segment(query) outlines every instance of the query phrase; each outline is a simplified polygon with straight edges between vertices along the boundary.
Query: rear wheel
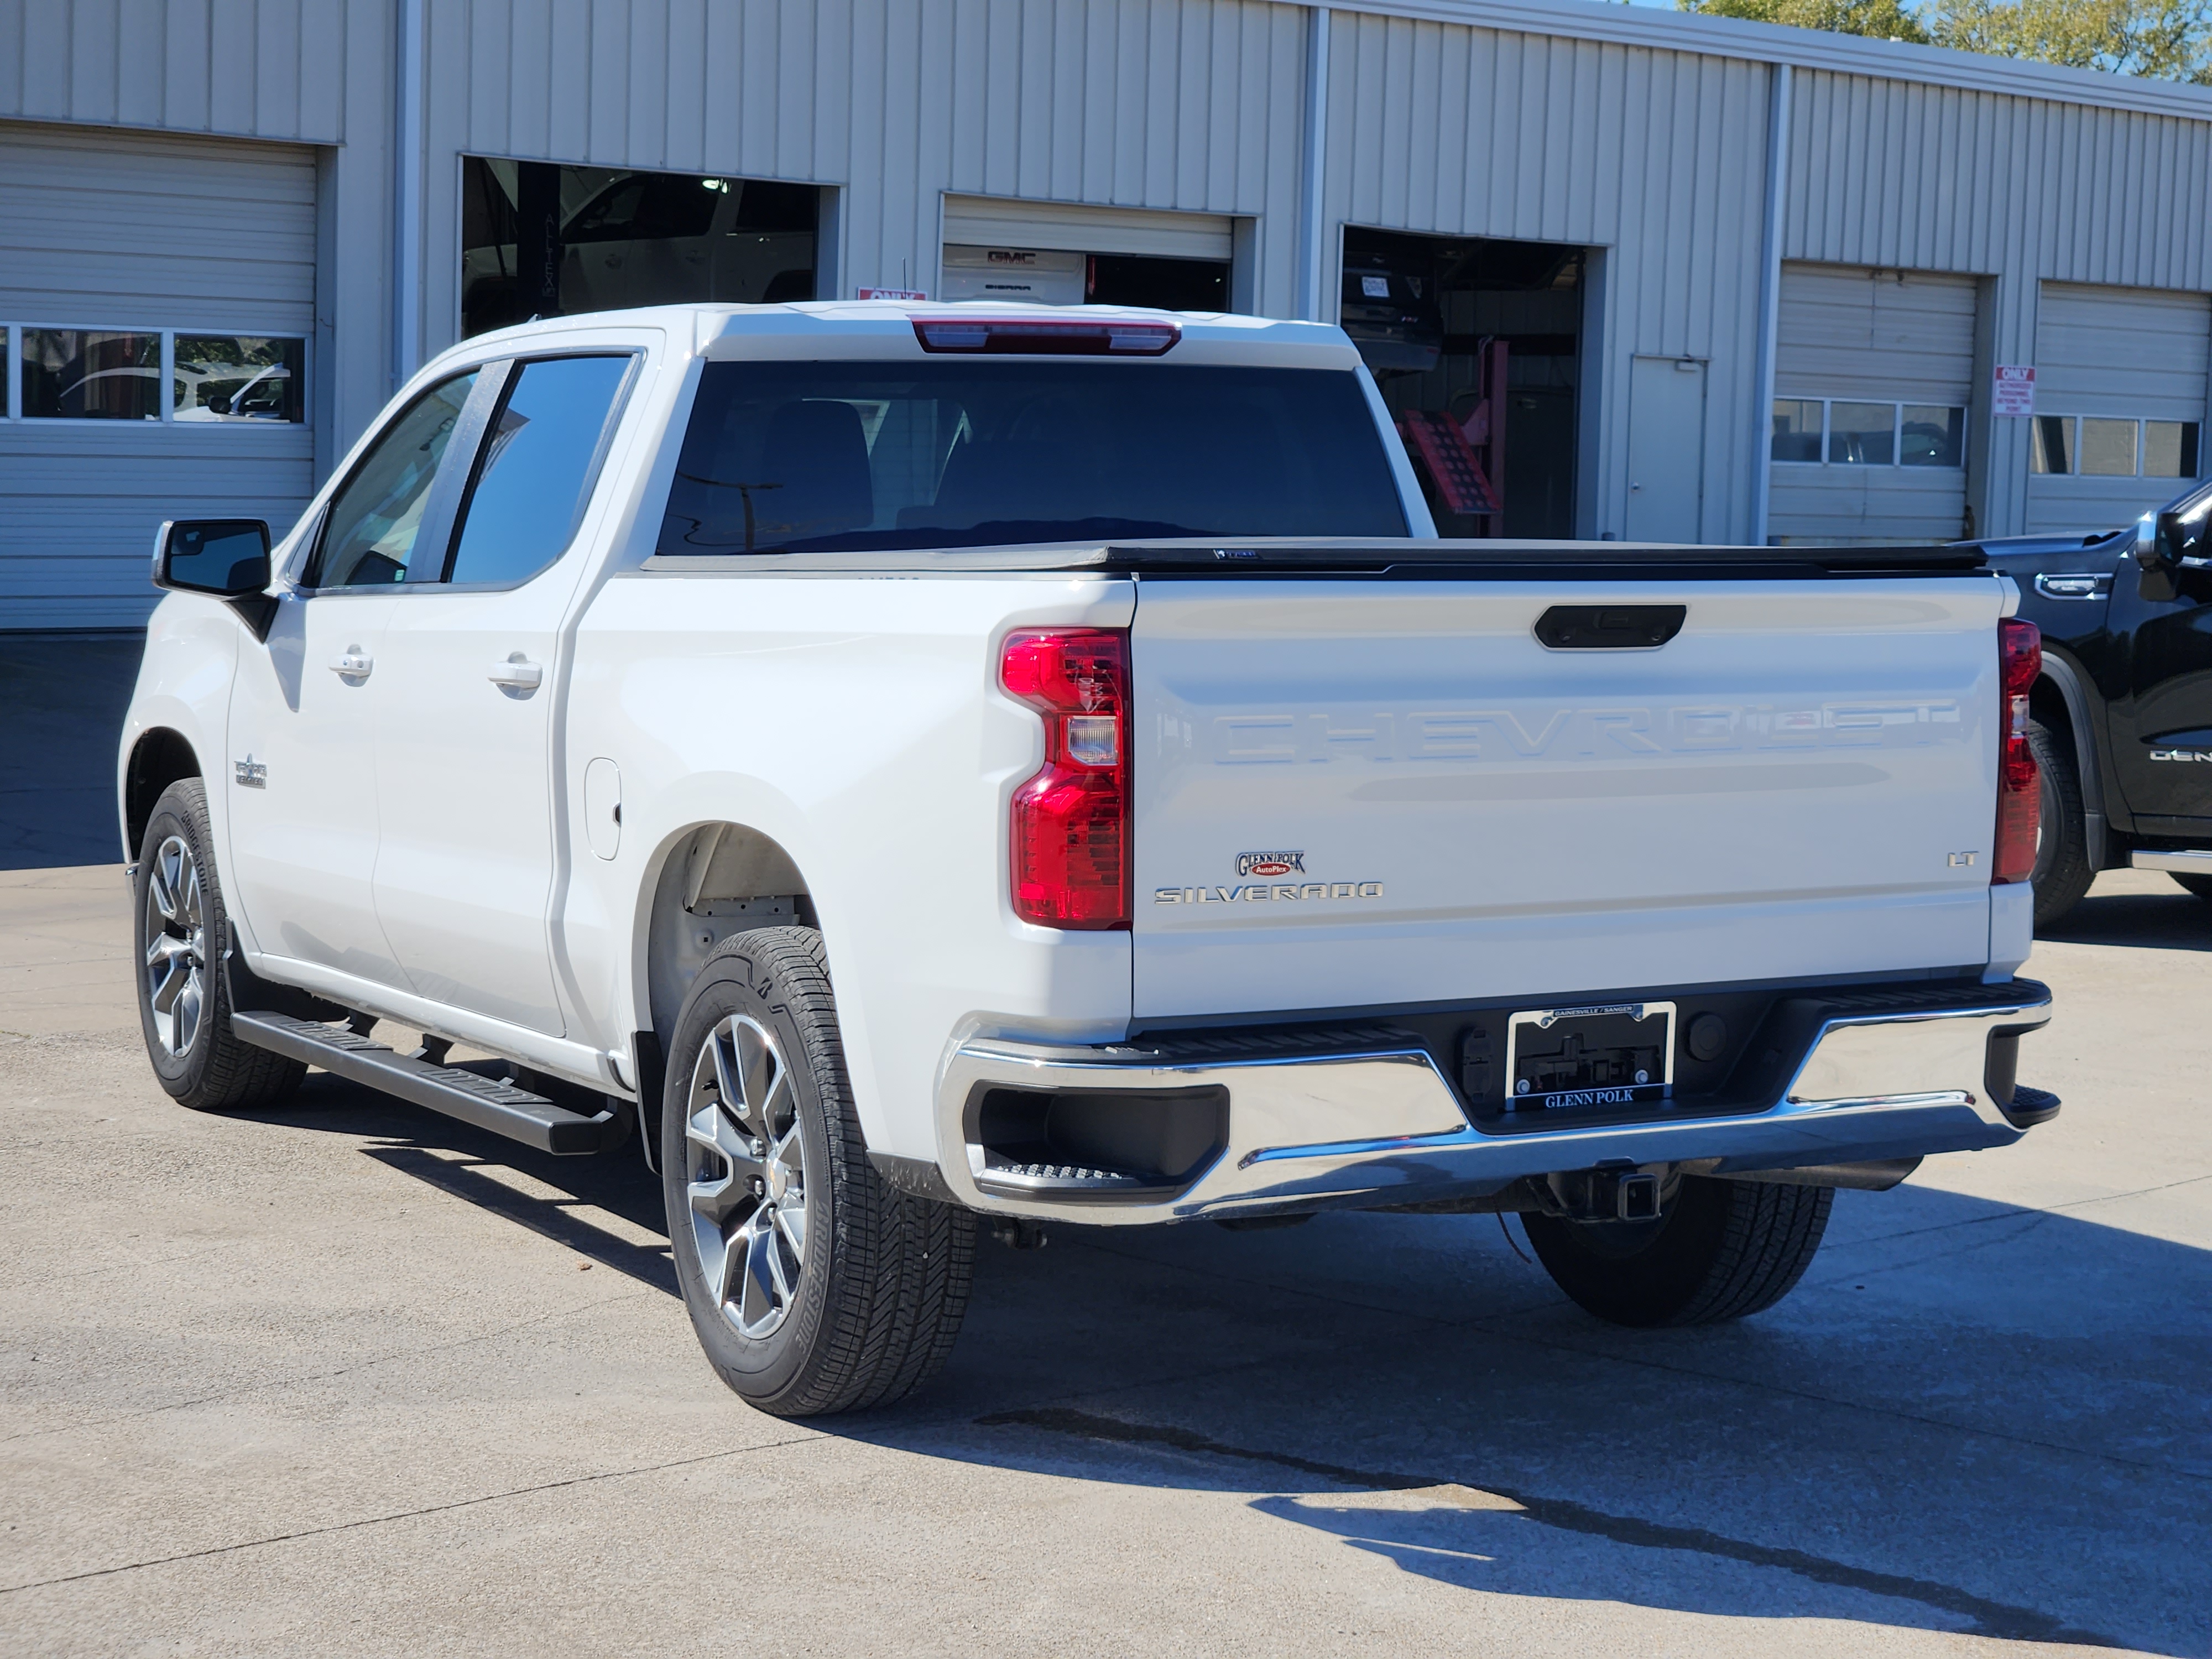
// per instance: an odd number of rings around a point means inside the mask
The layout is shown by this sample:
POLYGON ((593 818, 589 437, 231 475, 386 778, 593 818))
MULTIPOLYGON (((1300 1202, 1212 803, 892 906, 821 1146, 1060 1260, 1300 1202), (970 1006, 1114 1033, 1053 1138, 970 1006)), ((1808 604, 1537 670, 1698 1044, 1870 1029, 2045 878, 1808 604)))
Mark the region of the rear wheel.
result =
POLYGON ((149 1056, 162 1088, 181 1104, 194 1109, 220 1109, 271 1104, 295 1090, 307 1069, 303 1063, 240 1042, 231 1031, 228 985, 222 958, 228 929, 217 872, 212 860, 204 784, 197 778, 174 782, 160 796, 149 821, 134 880, 138 1006, 149 1056))
POLYGON ((2034 924, 2039 929, 2055 924, 2074 908, 2090 887, 2096 873, 2087 860, 2087 829, 2079 776, 2070 744, 2039 721, 2030 721, 2029 742, 2040 776, 2038 847, 2032 876, 2034 924))
POLYGON ((1796 1285, 1818 1250, 1832 1204, 1834 1189, 1685 1176, 1674 1200, 1658 1221, 1585 1223, 1524 1212, 1523 1227, 1538 1257, 1559 1287, 1583 1310, 1612 1323, 1642 1328, 1716 1323, 1742 1317, 1773 1306, 1796 1285))
POLYGON ((782 1416, 827 1414, 890 1402, 923 1383, 945 1363, 962 1320, 973 1269, 975 1218, 967 1210, 906 1194, 890 1186, 870 1161, 850 1097, 820 935, 811 929, 778 927, 738 935, 717 946, 697 976, 677 1023, 664 1102, 660 1167, 678 1277, 696 1334, 710 1362, 728 1386, 760 1410, 782 1416))

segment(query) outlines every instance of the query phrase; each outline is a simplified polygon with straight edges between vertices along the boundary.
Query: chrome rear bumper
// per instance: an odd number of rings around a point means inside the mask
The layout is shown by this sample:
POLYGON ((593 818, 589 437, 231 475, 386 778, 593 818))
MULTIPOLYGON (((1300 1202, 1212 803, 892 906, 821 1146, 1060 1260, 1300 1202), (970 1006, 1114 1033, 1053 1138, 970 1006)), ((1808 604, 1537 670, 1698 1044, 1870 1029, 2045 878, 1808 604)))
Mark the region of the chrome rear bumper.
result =
POLYGON ((1347 1047, 1344 1051, 1170 1058, 1127 1048, 1069 1048, 975 1038, 957 1047, 945 1068, 939 1094, 942 1174, 960 1202, 991 1212, 1118 1225, 1359 1203, 1395 1204, 1493 1192, 1518 1179, 1625 1161, 1642 1167, 1697 1163, 1715 1173, 1863 1163, 2008 1145, 2021 1137, 1986 1083, 1991 1035, 2031 1031, 2051 1018, 2047 988, 2017 980, 1950 1005, 1849 1012, 1850 996, 1822 1020, 1780 1097, 1764 1109, 1701 1115, 1675 1109, 1632 1121, 1486 1132, 1472 1123, 1425 1049, 1416 1044, 1347 1047), (1226 1146, 1177 1187, 1117 1194, 993 1169, 966 1132, 969 1103, 991 1087, 1044 1091, 1170 1091, 1224 1088, 1229 1097, 1226 1146))

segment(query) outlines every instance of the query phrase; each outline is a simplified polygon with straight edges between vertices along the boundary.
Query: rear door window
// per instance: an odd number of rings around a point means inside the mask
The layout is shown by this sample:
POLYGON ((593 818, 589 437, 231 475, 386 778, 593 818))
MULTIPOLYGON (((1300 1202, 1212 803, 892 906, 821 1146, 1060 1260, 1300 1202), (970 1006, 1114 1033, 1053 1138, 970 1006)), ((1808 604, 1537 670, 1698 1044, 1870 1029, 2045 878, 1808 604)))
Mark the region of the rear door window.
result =
POLYGON ((1403 538, 1409 531, 1389 460, 1360 381, 1353 371, 1060 362, 713 362, 704 369, 658 544, 661 555, 924 549, 1124 538, 1257 537, 1403 538))
POLYGON ((586 500, 610 418, 633 361, 629 356, 591 356, 526 361, 516 365, 502 402, 490 419, 477 472, 462 515, 447 575, 453 584, 511 585, 525 581, 555 562, 569 544, 586 500))

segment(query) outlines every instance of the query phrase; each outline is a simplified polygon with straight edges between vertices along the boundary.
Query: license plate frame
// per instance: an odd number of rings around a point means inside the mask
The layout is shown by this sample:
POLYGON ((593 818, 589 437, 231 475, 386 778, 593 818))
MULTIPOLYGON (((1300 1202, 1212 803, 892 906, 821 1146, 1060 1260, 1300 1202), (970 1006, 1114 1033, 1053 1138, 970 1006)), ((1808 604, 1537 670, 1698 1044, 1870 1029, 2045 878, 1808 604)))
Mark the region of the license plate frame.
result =
POLYGON ((1672 1000, 1526 1010, 1508 1016, 1504 1083, 1504 1110, 1516 1113, 1574 1109, 1620 1109, 1659 1103, 1671 1097, 1674 1077, 1677 1007, 1672 1000), (1634 1064, 1646 1048, 1656 1050, 1646 1065, 1634 1064), (1579 1049, 1560 1039, 1582 1038, 1579 1049), (1584 1062, 1584 1055, 1602 1055, 1602 1061, 1584 1062))

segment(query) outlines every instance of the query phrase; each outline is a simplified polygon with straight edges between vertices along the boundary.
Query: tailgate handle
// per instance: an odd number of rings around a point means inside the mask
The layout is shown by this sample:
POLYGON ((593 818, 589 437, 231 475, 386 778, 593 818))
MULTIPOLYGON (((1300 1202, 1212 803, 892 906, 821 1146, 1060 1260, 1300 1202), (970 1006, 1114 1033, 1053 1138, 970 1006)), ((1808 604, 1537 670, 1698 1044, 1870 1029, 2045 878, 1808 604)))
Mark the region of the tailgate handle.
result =
POLYGON ((1551 607, 1535 623, 1534 632, 1540 644, 1555 650, 1652 649, 1664 645, 1682 629, 1687 611, 1685 605, 1560 605, 1551 607))

